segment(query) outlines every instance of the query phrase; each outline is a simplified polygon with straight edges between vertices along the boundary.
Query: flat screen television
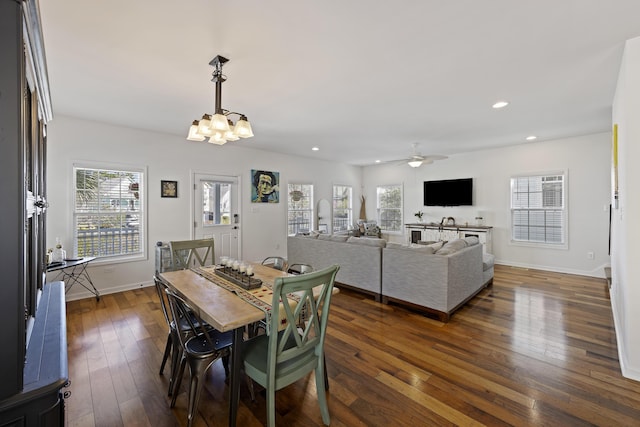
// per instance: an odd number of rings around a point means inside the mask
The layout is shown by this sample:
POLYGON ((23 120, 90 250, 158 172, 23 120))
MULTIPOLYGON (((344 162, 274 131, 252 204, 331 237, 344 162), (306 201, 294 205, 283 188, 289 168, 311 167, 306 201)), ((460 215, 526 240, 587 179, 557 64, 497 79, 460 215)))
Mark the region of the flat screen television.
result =
POLYGON ((463 179, 424 181, 424 206, 456 206, 473 205, 473 178, 465 178, 463 179))

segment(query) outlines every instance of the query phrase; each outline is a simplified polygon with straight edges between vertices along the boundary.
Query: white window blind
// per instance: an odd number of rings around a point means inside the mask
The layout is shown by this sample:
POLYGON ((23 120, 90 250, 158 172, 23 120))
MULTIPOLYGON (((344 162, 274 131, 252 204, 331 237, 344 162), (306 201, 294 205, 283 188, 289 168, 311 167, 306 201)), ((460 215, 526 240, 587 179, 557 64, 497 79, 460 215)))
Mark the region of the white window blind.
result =
POLYGON ((117 257, 133 257, 144 256, 144 238, 143 234, 145 217, 144 212, 144 169, 111 169, 91 167, 84 167, 76 165, 74 169, 74 204, 73 208, 74 246, 74 256, 117 257))
POLYGON ((393 232, 398 232, 402 231, 403 218, 402 211, 403 202, 402 197, 402 185, 389 185, 385 186, 377 186, 377 222, 381 230, 393 232))
POLYGON ((566 195, 564 174, 525 176, 511 178, 511 239, 516 242, 527 242, 560 245, 566 244, 566 214, 565 201, 566 195))

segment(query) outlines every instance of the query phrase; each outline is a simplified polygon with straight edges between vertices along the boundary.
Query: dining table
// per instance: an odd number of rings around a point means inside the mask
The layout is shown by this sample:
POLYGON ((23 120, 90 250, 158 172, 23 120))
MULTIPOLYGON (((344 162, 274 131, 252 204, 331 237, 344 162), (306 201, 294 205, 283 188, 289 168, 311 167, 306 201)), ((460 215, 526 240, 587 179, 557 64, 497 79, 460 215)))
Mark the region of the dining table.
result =
POLYGON ((245 327, 261 320, 265 320, 269 306, 259 302, 271 301, 274 281, 277 277, 290 276, 289 273, 255 263, 251 263, 254 273, 253 278, 261 280, 262 284, 259 288, 248 291, 216 274, 216 266, 206 267, 164 272, 159 274, 159 279, 180 294, 199 315, 202 319, 221 332, 233 331, 232 356, 230 378, 229 417, 229 426, 236 426, 237 411, 239 404, 241 367, 243 362, 241 351, 245 327))

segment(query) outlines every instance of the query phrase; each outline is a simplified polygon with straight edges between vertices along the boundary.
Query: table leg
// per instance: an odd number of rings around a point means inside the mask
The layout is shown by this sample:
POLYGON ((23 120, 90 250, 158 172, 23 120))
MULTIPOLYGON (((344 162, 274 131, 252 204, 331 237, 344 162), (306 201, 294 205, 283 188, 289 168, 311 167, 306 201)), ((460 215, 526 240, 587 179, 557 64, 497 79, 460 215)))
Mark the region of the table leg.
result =
POLYGON ((234 329, 233 337, 232 356, 231 367, 231 380, 229 410, 229 427, 236 427, 237 409, 238 411, 240 392, 240 381, 242 360, 241 351, 243 340, 244 327, 234 329))

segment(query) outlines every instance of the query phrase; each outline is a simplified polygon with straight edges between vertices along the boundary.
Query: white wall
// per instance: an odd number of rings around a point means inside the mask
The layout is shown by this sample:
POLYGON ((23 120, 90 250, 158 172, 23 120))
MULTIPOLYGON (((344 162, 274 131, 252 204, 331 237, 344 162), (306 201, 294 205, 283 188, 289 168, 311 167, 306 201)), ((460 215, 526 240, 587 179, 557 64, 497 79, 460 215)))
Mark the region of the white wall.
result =
MULTIPOLYGON (((376 185, 404 183, 404 223, 417 222, 414 213, 419 210, 425 211, 424 222, 440 222, 442 217, 453 216, 458 224, 475 224, 476 213, 481 212, 486 225, 493 226, 493 250, 497 263, 599 277, 604 277, 604 266, 609 265, 608 244, 610 173, 609 163, 611 134, 606 133, 550 141, 529 143, 506 148, 473 152, 456 156, 414 169, 404 165, 378 165, 364 168, 363 181, 366 185, 367 213, 370 218, 375 217, 376 185), (515 175, 543 173, 561 170, 568 173, 569 249, 554 249, 519 246, 511 244, 509 226, 510 178, 515 175), (462 207, 423 207, 423 180, 474 178, 474 206, 462 207), (594 252, 594 259, 587 259, 587 252, 594 252)), ((389 240, 405 242, 405 235, 389 235, 389 240)))
POLYGON ((613 123, 618 123, 618 146, 619 208, 613 210, 612 223, 612 286, 610 291, 617 336, 618 347, 623 375, 640 381, 640 312, 638 308, 640 301, 640 248, 637 243, 640 232, 640 223, 638 219, 640 212, 640 197, 638 190, 640 175, 636 160, 640 160, 640 122, 637 118, 640 114, 640 37, 627 41, 618 79, 613 106, 613 123))
MULTIPOLYGON (((191 238, 192 206, 190 183, 192 172, 198 172, 242 177, 242 200, 241 215, 243 259, 258 261, 269 255, 286 255, 286 186, 288 182, 314 183, 316 201, 323 198, 331 201, 333 183, 353 185, 355 195, 360 195, 362 168, 306 158, 300 158, 251 149, 251 140, 242 141, 242 145, 230 143, 222 147, 204 143, 190 142, 181 137, 121 127, 57 115, 48 127, 48 166, 47 175, 49 208, 47 215, 47 247, 54 247, 56 237, 60 238, 67 249, 72 251, 72 164, 77 161, 94 161, 146 166, 148 171, 148 240, 148 259, 140 262, 127 262, 111 265, 91 262, 89 270, 96 287, 104 294, 149 284, 154 271, 154 246, 156 242, 191 238), (250 169, 263 169, 280 172, 281 198, 278 204, 250 204, 250 169), (160 180, 178 180, 178 199, 160 198, 160 180)), ((81 286, 74 286, 67 299, 74 299, 90 296, 81 286)))

